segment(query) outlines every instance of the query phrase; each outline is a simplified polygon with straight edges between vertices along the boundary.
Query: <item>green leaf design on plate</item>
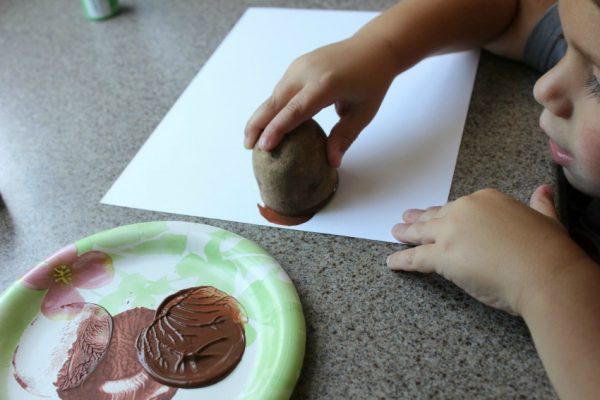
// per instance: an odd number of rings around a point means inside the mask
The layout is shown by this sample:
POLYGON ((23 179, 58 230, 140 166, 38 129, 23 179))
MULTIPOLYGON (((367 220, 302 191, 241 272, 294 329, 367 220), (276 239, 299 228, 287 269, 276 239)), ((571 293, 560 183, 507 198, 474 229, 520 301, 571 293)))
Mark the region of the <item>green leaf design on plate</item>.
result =
POLYGON ((75 242, 79 255, 95 248, 116 248, 126 246, 130 246, 138 242, 153 238, 169 230, 166 222, 149 222, 138 224, 128 225, 101 232, 87 237, 75 242))
POLYGON ((233 233, 226 231, 218 231, 211 234, 211 240, 206 244, 205 252, 209 261, 215 265, 227 265, 233 267, 236 274, 241 274, 246 280, 251 279, 251 275, 256 273, 256 270, 271 269, 279 269, 278 264, 264 250, 254 243, 233 233))
POLYGON ((177 290, 171 286, 169 280, 165 277, 155 281, 151 281, 142 275, 137 273, 129 274, 121 270, 117 275, 122 279, 117 289, 109 295, 106 296, 98 303, 111 313, 111 315, 115 315, 126 308, 143 307, 154 309, 158 306, 156 298, 163 298, 166 293, 173 292, 177 290))
POLYGON ((248 323, 244 325, 245 337, 246 343, 246 347, 248 347, 252 345, 256 339, 256 330, 248 323))
POLYGON ((228 240, 238 241, 239 237, 238 236, 225 231, 217 231, 210 234, 211 239, 205 245, 204 251, 208 263, 215 266, 223 267, 227 267, 235 269, 235 265, 232 261, 227 259, 228 252, 224 252, 221 248, 222 244, 228 240))
POLYGON ((195 285, 200 286, 213 286, 226 293, 230 294, 235 292, 235 280, 236 268, 233 263, 221 261, 220 265, 206 260, 194 253, 191 253, 186 256, 176 265, 175 270, 179 277, 184 278, 197 277, 195 285))
POLYGON ((127 253, 143 255, 154 254, 181 254, 185 251, 187 243, 187 238, 185 235, 173 234, 164 234, 156 239, 144 241, 134 246, 124 249, 127 253))
POLYGON ((176 274, 180 277, 183 278, 197 277, 202 268, 206 264, 206 260, 194 253, 191 253, 186 256, 182 258, 180 262, 176 264, 175 269, 176 274))

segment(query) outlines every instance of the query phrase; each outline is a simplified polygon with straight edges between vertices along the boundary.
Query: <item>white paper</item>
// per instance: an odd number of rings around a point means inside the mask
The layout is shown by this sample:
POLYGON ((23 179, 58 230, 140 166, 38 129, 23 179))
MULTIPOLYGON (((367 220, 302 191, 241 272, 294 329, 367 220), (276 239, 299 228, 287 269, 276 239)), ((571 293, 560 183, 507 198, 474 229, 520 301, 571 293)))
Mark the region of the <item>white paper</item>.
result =
MULTIPOLYGON (((279 226, 266 222, 257 210, 257 203, 262 203, 252 169, 251 152, 243 147, 243 132, 246 121, 259 104, 265 100, 290 63, 300 55, 323 45, 349 37, 378 13, 349 11, 249 8, 197 75, 102 200, 106 204, 263 225, 279 226)), ((302 230, 385 241, 395 241, 389 231, 407 208, 419 208, 443 204, 447 201, 479 57, 478 50, 428 58, 402 74, 394 81, 377 115, 346 154, 339 172, 340 178, 338 190, 330 203, 308 222, 292 228, 302 230)), ((328 133, 338 118, 331 106, 314 117, 328 133)))

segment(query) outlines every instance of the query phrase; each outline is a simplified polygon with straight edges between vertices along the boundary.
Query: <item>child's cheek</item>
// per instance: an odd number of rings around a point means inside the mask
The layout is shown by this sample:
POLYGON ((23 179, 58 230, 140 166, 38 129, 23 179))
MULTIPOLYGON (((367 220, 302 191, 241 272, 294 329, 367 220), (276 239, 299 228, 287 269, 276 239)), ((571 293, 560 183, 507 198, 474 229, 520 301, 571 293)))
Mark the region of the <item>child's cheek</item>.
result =
POLYGON ((583 169, 586 176, 593 181, 596 185, 600 185, 600 121, 596 124, 589 124, 584 126, 581 135, 578 145, 580 153, 580 164, 583 169))

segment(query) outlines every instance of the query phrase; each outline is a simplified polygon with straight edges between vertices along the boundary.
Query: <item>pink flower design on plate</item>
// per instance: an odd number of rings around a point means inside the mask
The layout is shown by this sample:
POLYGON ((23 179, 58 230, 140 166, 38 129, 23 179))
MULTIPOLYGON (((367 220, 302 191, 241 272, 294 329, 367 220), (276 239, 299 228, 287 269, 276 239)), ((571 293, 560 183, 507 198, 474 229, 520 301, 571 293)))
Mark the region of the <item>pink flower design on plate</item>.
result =
POLYGON ((103 252, 94 250, 78 255, 75 245, 71 244, 58 251, 31 270, 22 278, 22 283, 28 288, 38 290, 49 289, 43 299, 41 308, 42 314, 48 317, 55 317, 68 316, 70 308, 63 308, 64 305, 85 302, 77 289, 88 289, 97 288, 110 282, 114 275, 114 271, 111 257, 103 252))

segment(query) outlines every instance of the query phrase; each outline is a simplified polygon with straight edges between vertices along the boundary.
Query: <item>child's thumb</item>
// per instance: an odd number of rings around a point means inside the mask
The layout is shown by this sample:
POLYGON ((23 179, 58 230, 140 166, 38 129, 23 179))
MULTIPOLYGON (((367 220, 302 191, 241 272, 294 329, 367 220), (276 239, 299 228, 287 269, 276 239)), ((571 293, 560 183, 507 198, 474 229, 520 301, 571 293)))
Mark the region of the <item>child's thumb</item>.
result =
POLYGON ((530 207, 544 215, 549 217, 558 221, 559 220, 554 201, 554 192, 552 186, 548 184, 543 184, 536 189, 533 193, 530 199, 530 207))
POLYGON ((336 168, 340 166, 342 157, 358 136, 366 125, 370 122, 371 117, 364 113, 350 113, 343 116, 332 129, 328 139, 328 157, 330 165, 336 168))

